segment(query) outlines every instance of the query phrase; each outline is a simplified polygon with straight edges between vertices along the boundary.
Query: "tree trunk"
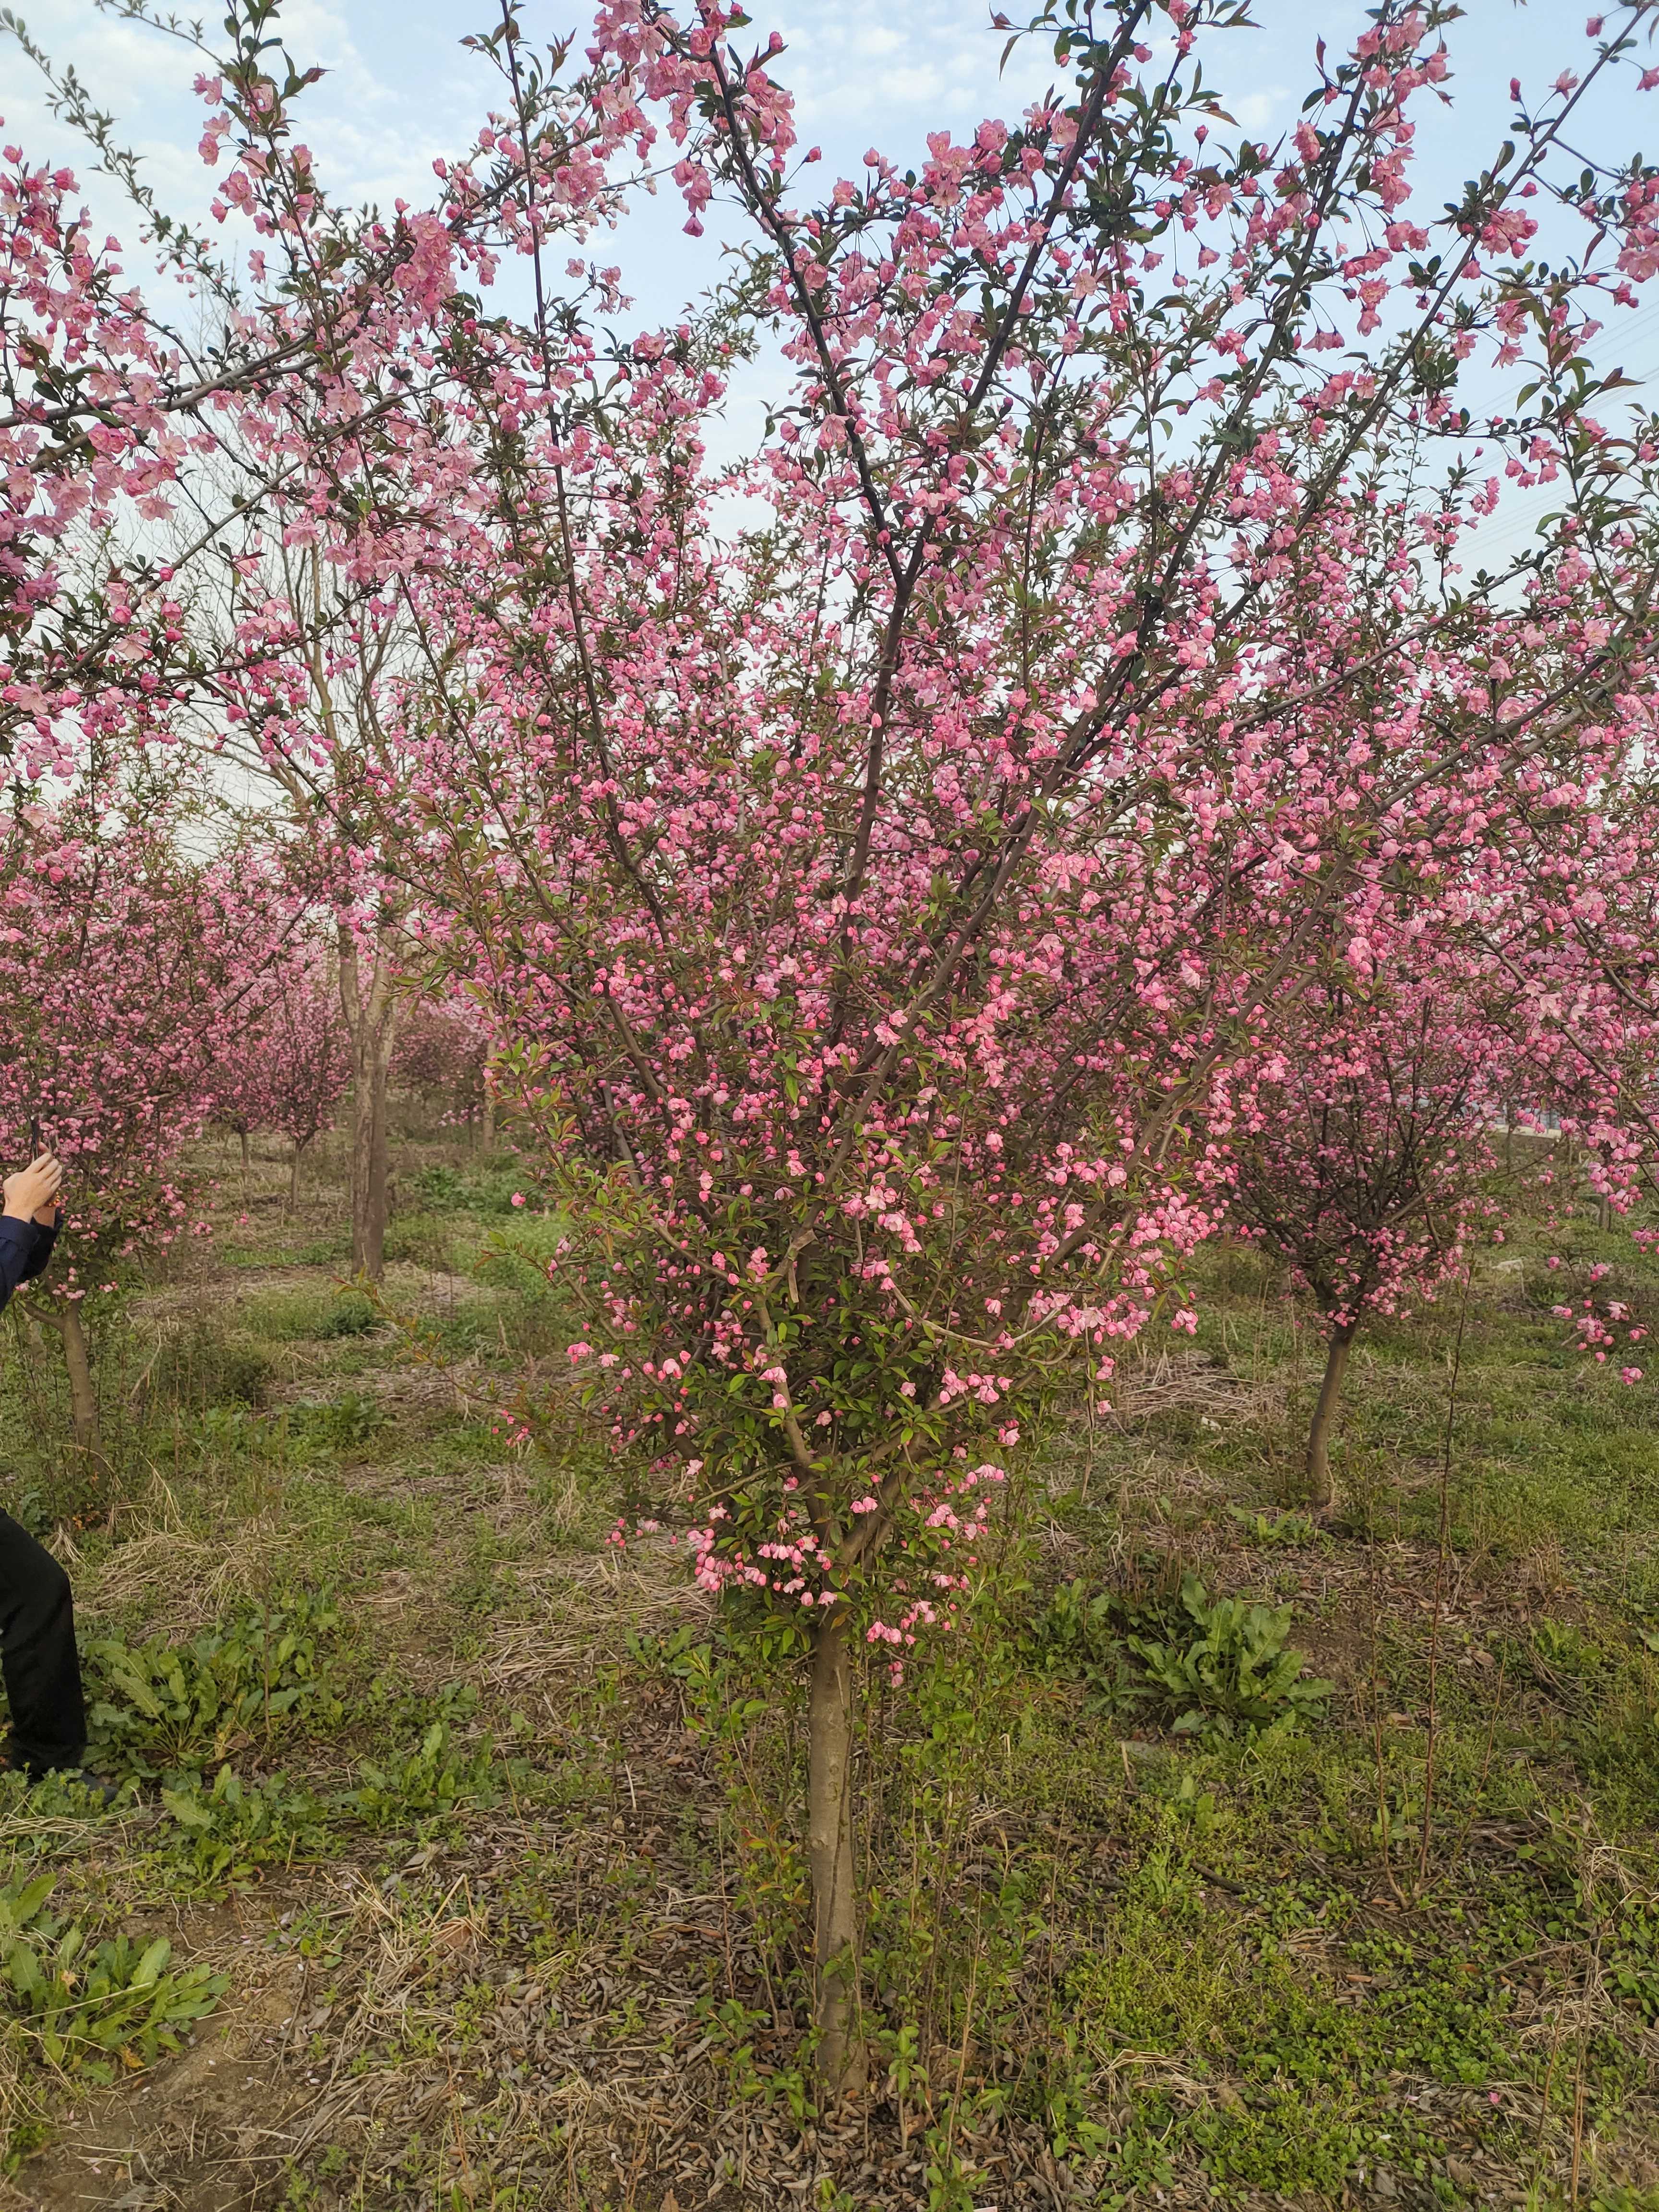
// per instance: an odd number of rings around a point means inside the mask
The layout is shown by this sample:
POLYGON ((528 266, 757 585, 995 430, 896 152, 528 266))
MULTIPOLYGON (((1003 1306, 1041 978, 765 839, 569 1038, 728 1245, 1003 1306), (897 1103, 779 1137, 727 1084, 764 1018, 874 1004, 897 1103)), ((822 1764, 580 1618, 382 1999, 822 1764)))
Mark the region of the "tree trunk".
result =
POLYGON ((481 1152, 487 1155, 493 1152, 495 1140, 495 1102, 492 1094, 486 1090, 482 1103, 479 1144, 481 1152))
POLYGON ((242 1177, 246 1188, 251 1168, 250 1133, 245 1127, 240 1133, 242 1177))
POLYGON ((815 2018, 819 2037, 816 2063, 819 2090, 830 2098, 857 2093, 864 2087, 868 2066, 859 2005, 856 1898, 851 1810, 854 1676, 842 1604, 818 1616, 814 1646, 808 1725, 809 1859, 815 1936, 815 2018))
POLYGON ((384 1272, 386 1233, 388 1212, 385 1061, 371 1059, 366 1071, 361 1105, 354 1103, 353 1130, 353 1269, 358 1273, 377 1281, 384 1272))
POLYGON ((294 1146, 290 1166, 290 1176, 289 1201, 289 1211, 291 1215, 297 1214, 299 1204, 301 1148, 296 1141, 294 1146))
POLYGON ((102 1466, 102 1449, 98 1402, 92 1371, 89 1345, 78 1303, 33 1308, 58 1331, 62 1340, 70 1390, 73 1439, 76 1449, 85 1462, 102 1466))
POLYGON ((1327 1510, 1334 1500, 1328 1454, 1328 1446, 1352 1343, 1357 1330, 1357 1322, 1336 1327, 1332 1332, 1321 1390, 1311 1422, 1307 1447, 1306 1472, 1310 1501, 1317 1510, 1327 1510))
POLYGON ((387 1212, 387 1091, 397 1016, 390 929, 378 933, 367 982, 357 939, 343 929, 338 940, 341 998, 352 1049, 353 1085, 351 1131, 352 1264, 355 1273, 378 1280, 383 1273, 387 1212))

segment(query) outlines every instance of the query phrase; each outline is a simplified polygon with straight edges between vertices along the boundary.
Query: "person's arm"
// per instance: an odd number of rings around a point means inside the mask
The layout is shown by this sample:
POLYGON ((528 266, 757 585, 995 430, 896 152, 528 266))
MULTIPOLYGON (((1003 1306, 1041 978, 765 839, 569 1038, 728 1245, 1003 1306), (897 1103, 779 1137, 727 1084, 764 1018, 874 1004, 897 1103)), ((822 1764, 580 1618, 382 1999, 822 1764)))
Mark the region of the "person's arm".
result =
POLYGON ((38 1212, 33 1218, 34 1244, 21 1279, 26 1282, 33 1280, 45 1273, 55 1246, 58 1230, 57 1207, 46 1213, 38 1212))
POLYGON ((56 1238, 57 1199, 64 1172, 59 1163, 49 1154, 43 1154, 26 1169, 5 1179, 3 1185, 3 1213, 0 1213, 0 1309, 21 1284, 37 1277, 46 1266, 56 1238))

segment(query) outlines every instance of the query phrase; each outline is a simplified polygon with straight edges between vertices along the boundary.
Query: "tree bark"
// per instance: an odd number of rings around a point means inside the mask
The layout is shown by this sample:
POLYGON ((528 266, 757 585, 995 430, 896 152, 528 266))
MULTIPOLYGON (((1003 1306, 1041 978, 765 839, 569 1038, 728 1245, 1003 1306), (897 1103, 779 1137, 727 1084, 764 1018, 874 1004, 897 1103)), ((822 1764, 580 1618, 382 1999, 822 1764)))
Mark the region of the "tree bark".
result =
POLYGON ((383 1273, 388 1206, 387 1091, 398 1010, 393 991, 395 971, 391 957, 391 931, 378 932, 367 977, 357 939, 343 928, 339 937, 339 974, 342 1004, 351 1045, 353 1071, 351 1138, 352 1266, 355 1273, 377 1281, 383 1273))
POLYGON ((818 1616, 814 1644, 808 1721, 808 1843, 815 1944, 815 2018, 819 2037, 815 2063, 820 2091, 831 2098, 858 2093, 865 2085, 868 2064, 859 2004, 856 1895, 852 1825, 853 1671, 842 1604, 818 1616))
POLYGON ((1310 1503, 1318 1510, 1326 1510, 1334 1504, 1334 1488, 1328 1455, 1328 1445, 1352 1344, 1358 1324, 1350 1323, 1334 1328, 1329 1341, 1326 1367, 1308 1438, 1306 1459, 1306 1474, 1310 1503))
POLYGON ((486 1089, 482 1103, 479 1144, 481 1152, 487 1155, 493 1152, 495 1140, 495 1102, 492 1094, 486 1089))
POLYGON ((240 1131, 242 1178, 245 1187, 249 1176, 251 1164, 250 1138, 249 1131, 245 1127, 240 1131))
POLYGON ((301 1148, 296 1141, 294 1146, 290 1166, 290 1175, 289 1200, 289 1211, 291 1215, 297 1214, 299 1204, 301 1148))
POLYGON ((74 1446, 85 1462, 102 1466, 102 1447, 97 1395, 92 1372, 89 1345, 78 1304, 31 1307, 57 1330, 62 1340, 70 1390, 74 1446))

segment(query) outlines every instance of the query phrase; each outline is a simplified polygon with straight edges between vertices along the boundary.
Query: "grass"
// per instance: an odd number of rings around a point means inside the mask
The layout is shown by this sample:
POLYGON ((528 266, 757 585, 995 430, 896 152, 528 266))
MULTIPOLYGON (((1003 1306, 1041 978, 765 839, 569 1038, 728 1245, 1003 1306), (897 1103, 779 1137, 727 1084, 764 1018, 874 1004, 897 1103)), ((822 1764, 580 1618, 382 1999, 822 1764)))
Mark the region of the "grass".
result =
MULTIPOLYGON (((559 1353, 560 1311, 544 1279, 491 1251, 514 1189, 514 1164, 408 1138, 387 1281, 377 1303, 344 1282, 338 1160, 310 1162, 300 1217, 283 1211, 283 1163, 216 1155, 216 1230, 96 1323, 106 1464, 75 1465, 52 1346, 6 1320, 2 1406, 17 1510, 72 1560, 100 1758, 124 1788, 107 1814, 65 1785, 0 1784, 0 2087, 8 2162, 27 2203, 318 2207, 800 2207, 830 2212, 1097 2205, 1659 2207, 1659 1438, 1650 1402, 1567 1352, 1532 1239, 1488 1259, 1472 1287, 1446 1453, 1453 1313, 1435 1310, 1360 1339, 1336 1459, 1343 1516, 1322 1528, 1299 1506, 1295 1468, 1319 1355, 1293 1307, 1249 1255, 1212 1255, 1199 1340, 1124 1377, 1116 1424, 1066 1424, 1023 1477, 1027 1506, 966 1626, 896 1689, 872 1681, 860 1777, 866 1976, 879 2068, 866 2109, 815 2112, 805 2028, 799 1691, 768 1686, 749 1641, 689 1594, 666 1551, 619 1562, 603 1544, 614 1505, 602 1452, 582 1443, 556 1462, 506 1449, 492 1422, 526 1364, 559 1353)), ((1584 1226, 1571 1240, 1654 1290, 1626 1239, 1584 1226)))

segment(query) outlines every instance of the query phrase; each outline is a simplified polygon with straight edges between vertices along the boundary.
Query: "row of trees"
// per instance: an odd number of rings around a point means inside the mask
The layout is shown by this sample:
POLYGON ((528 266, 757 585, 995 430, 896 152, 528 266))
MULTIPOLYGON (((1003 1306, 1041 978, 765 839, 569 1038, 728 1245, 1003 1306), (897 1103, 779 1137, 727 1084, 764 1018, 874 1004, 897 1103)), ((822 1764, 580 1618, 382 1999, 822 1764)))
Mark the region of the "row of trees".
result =
MULTIPOLYGON (((336 1126, 338 1110, 356 1073, 349 1015, 353 971, 310 939, 301 941, 292 961, 278 970, 260 998, 257 1018, 237 1029, 228 1047, 216 1057, 210 1079, 210 1120, 240 1138, 244 1174, 250 1165, 250 1139, 256 1131, 270 1131, 290 1147, 289 1209, 297 1208, 302 1160, 313 1144, 336 1126)), ((387 1088, 419 1100, 427 1112, 449 1126, 473 1130, 485 1151, 494 1144, 493 1103, 485 1081, 489 1032, 475 1008, 463 1000, 446 1004, 404 998, 398 1006, 395 1040, 383 1073, 387 1088)), ((384 1223, 373 1241, 384 1260, 384 1223)), ((359 1269, 373 1277, 380 1269, 371 1263, 359 1269)))
MULTIPOLYGON (((52 1272, 29 1310, 63 1338, 76 1446, 98 1449, 97 1402, 85 1306, 118 1291, 138 1255, 204 1230, 198 1177, 184 1158, 188 1142, 211 1122, 241 1134, 245 1158, 252 1130, 277 1132, 292 1146, 292 1199, 305 1149, 332 1125, 353 1067, 336 919, 316 910, 276 848, 237 842, 192 857, 204 828, 199 809, 183 806, 176 778, 162 787, 143 773, 122 785, 99 769, 84 776, 61 805, 21 801, 0 836, 0 1148, 13 1161, 46 1146, 70 1169, 69 1204, 52 1272)), ((394 1077, 452 1115, 472 1111, 480 1084, 482 1024, 469 1009, 416 1002, 409 1012, 394 1077)))
MULTIPOLYGON (((82 779, 93 745, 258 787, 267 838, 307 856, 310 896, 334 913, 352 1062, 356 1256, 377 1267, 398 963, 483 1010, 495 1045, 489 1079, 574 1225, 565 1261, 577 1387, 628 1471, 629 1516, 679 1525, 704 1586, 771 1620, 806 1676, 818 2065, 831 2089, 863 2077, 850 1796, 859 1681, 957 1618, 1013 1455, 1152 1325, 1193 1326, 1188 1261, 1224 1224, 1270 1243, 1316 1298, 1332 1350, 1310 1459, 1317 1484, 1346 1349, 1366 1314, 1433 1293, 1491 1229, 1490 1137, 1521 1105, 1563 1119, 1612 1210, 1635 1204, 1654 1151, 1659 1004, 1651 727, 1659 423, 1596 368, 1596 332, 1659 272, 1659 176, 1638 159, 1584 167, 1601 90, 1641 64, 1656 0, 1615 5, 1448 210, 1413 199, 1413 112, 1451 82, 1438 0, 1381 0, 1348 55, 1317 58, 1300 119, 1277 145, 1236 137, 1211 86, 1237 0, 1054 0, 1027 29, 1052 46, 1055 88, 1019 116, 821 186, 769 46, 714 0, 603 0, 583 58, 531 48, 514 0, 471 44, 497 76, 496 106, 423 208, 350 211, 330 199, 294 118, 313 76, 281 46, 275 0, 235 0, 227 48, 201 58, 216 219, 250 227, 239 268, 138 195, 158 264, 191 294, 190 325, 167 324, 84 230, 67 179, 8 153, 1 176, 6 665, 0 708, 20 776, 82 779), (696 234, 720 197, 738 275, 686 318, 613 343, 617 277, 586 249, 665 159, 696 234), (705 448, 732 368, 766 338, 793 378, 752 454, 719 470, 705 448), (1481 532, 1506 491, 1548 484, 1559 507, 1516 559, 1487 566, 1481 532), (524 264, 530 312, 495 288, 503 261, 524 264)), ((131 167, 68 80, 57 94, 117 175, 131 167)))

